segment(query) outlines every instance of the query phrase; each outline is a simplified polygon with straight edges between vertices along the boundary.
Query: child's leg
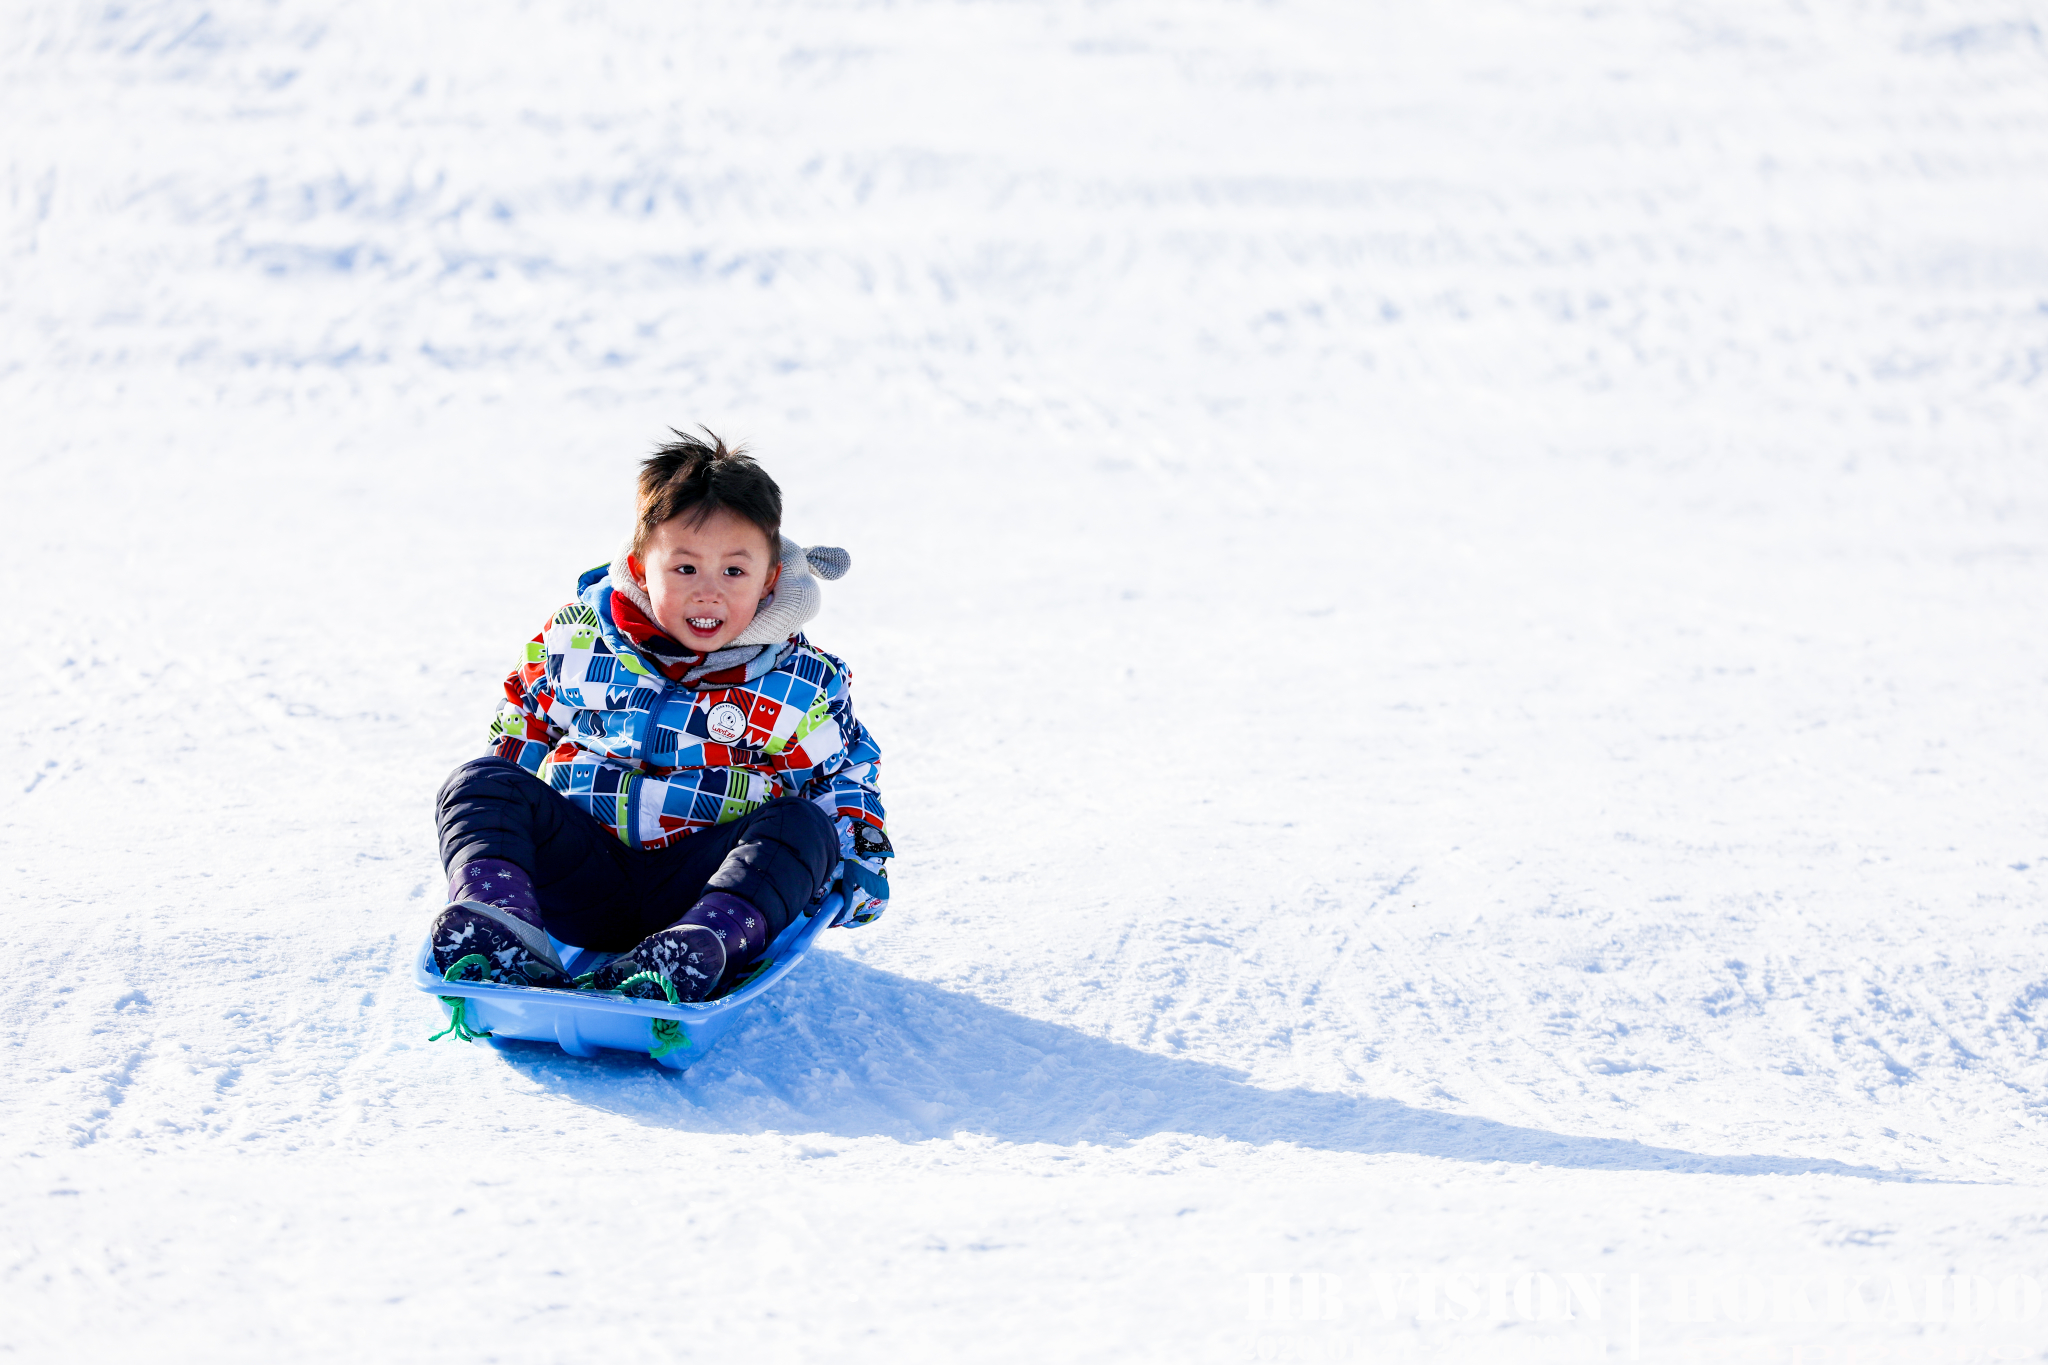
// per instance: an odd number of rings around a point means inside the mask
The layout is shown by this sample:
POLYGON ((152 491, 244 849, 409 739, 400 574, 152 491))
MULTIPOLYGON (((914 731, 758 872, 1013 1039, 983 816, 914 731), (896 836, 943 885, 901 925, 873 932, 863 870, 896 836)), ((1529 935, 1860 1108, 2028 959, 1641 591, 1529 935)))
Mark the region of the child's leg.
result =
POLYGON ((450 876, 450 900, 474 900, 497 906, 569 943, 615 951, 630 947, 642 937, 637 891, 627 866, 632 853, 595 819, 516 764, 493 756, 465 762, 446 781, 436 804, 442 861, 450 876))
POLYGON ((643 853, 629 865, 644 918, 642 937, 673 924, 704 895, 715 892, 737 897, 762 912, 770 941, 806 907, 839 864, 839 842, 832 820, 813 802, 787 796, 769 802, 732 821, 695 832, 672 847, 643 853))
POLYGON ((739 819, 691 835, 674 848, 649 853, 638 867, 650 933, 629 953, 600 972, 597 984, 607 989, 647 970, 675 985, 680 999, 700 999, 754 958, 807 906, 837 866, 840 845, 834 824, 817 805, 794 797, 772 801, 739 819), (670 919, 677 904, 691 907, 680 918, 670 919))

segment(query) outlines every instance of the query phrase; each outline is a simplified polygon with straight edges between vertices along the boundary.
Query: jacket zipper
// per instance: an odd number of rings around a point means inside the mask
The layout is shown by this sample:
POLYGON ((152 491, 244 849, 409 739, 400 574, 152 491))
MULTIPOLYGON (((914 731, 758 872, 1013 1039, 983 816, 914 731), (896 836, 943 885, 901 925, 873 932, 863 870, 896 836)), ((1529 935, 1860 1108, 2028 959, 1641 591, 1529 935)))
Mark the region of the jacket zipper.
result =
POLYGON ((643 787, 648 775, 645 771, 658 718, 674 685, 672 681, 664 676, 661 690, 647 712, 647 720, 640 741, 639 772, 634 775, 628 793, 626 842, 628 847, 638 849, 642 847, 639 831, 639 811, 643 787))

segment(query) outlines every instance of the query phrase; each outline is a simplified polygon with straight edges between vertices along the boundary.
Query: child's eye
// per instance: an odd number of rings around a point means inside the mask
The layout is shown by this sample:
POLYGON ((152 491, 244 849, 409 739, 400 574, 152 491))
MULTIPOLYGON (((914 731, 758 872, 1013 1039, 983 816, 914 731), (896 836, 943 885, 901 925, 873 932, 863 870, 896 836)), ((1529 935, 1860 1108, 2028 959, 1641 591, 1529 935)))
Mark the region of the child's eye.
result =
POLYGON ((685 575, 694 575, 697 571, 695 565, 685 565, 678 566, 676 572, 685 575))
POLYGON ((744 568, 737 566, 727 566, 726 573, 728 577, 740 577, 745 575, 744 568))

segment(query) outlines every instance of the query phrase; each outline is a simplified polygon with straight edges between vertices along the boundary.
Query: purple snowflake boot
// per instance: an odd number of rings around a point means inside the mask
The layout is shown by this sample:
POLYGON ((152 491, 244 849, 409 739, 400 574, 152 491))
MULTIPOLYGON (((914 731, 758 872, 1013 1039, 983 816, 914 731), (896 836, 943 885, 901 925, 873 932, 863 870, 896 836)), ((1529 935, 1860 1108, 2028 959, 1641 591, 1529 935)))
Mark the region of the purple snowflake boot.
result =
POLYGON ((436 919, 431 933, 435 966, 449 979, 496 981, 517 985, 563 987, 571 985, 544 927, 531 880, 521 868, 505 860, 486 858, 467 863, 450 878, 449 904, 436 919))
POLYGON ((766 922, 762 914, 744 899, 724 892, 711 892, 702 897, 678 923, 658 932, 578 982, 602 990, 678 1002, 695 1002, 708 998, 724 978, 757 957, 766 946, 766 922))

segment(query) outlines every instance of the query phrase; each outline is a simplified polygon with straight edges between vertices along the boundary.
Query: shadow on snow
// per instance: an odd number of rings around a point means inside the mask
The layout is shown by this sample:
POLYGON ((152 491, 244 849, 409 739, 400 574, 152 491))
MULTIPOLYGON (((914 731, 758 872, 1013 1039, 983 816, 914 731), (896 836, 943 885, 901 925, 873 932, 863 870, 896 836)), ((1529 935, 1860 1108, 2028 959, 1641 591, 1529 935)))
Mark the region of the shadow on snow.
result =
POLYGON ((611 1052, 580 1061, 547 1044, 505 1043, 500 1056, 547 1090, 645 1124, 710 1132, 788 1132, 930 1140, 969 1131, 1010 1143, 1117 1145, 1160 1132, 1358 1153, 1401 1153, 1475 1162, 1535 1163, 1554 1167, 1750 1176, 1822 1174, 1907 1182, 1915 1175, 1823 1159, 1760 1155, 1715 1156, 1609 1138, 1575 1136, 1419 1108, 1396 1101, 1301 1089, 1261 1089, 1227 1067, 1154 1054, 1034 1019, 828 952, 816 954, 772 995, 757 1003, 714 1053, 684 1076, 654 1066, 638 1054, 611 1052))

